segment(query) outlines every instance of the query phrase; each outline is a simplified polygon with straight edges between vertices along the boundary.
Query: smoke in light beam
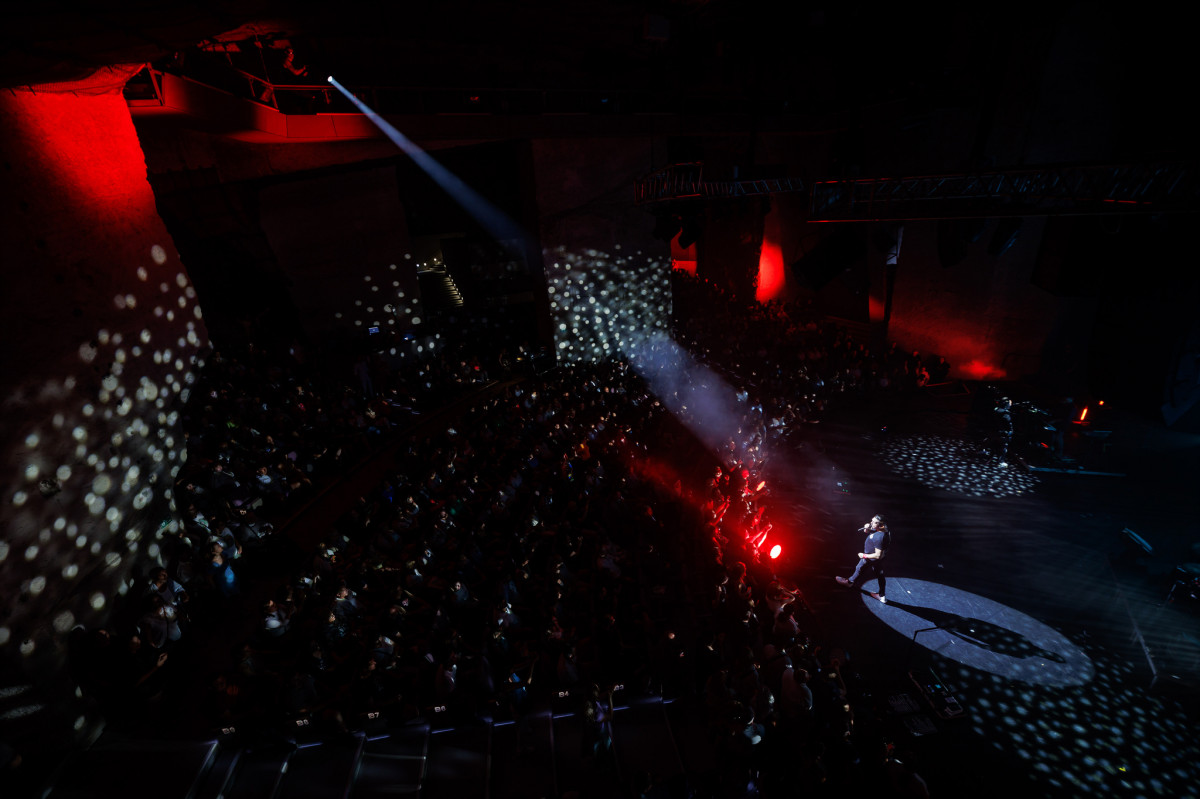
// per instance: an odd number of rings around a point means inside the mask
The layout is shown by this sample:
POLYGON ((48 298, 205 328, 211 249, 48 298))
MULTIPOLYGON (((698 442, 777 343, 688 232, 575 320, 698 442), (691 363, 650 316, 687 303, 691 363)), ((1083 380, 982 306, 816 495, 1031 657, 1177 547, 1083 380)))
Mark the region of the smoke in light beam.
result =
POLYGON ((746 409, 739 400, 735 391, 716 373, 661 331, 649 331, 645 335, 625 343, 622 348, 631 365, 645 381, 664 406, 714 452, 721 452, 729 441, 743 439, 740 420, 746 409))
POLYGON ((524 259, 527 253, 525 233, 515 222, 414 143, 343 86, 334 77, 330 76, 326 80, 347 98, 469 214, 500 244, 510 251, 513 256, 524 259))

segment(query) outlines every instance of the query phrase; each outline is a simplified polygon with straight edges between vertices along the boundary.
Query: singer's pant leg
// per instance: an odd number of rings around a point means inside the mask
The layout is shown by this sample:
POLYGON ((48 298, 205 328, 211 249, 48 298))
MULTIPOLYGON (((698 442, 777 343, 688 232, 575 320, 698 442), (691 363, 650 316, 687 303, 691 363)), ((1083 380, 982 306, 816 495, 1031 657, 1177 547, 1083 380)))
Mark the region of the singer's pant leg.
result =
POLYGON ((885 595, 886 580, 882 565, 878 560, 860 559, 849 581, 854 588, 858 585, 860 578, 867 579, 874 576, 878 582, 877 594, 885 595))
POLYGON ((856 567, 852 575, 849 579, 851 586, 856 586, 865 566, 870 562, 868 560, 860 558, 856 567))

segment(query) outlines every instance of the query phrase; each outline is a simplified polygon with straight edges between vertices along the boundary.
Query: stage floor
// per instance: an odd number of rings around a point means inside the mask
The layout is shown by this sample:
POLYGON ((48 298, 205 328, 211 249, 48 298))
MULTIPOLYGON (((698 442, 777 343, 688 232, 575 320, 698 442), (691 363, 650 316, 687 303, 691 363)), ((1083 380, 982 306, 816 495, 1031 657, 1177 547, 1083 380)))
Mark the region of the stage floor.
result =
POLYGON ((912 750, 934 796, 1010 797, 1019 789, 1041 796, 1195 796, 1200 784, 1200 750, 1194 736, 1200 668, 1200 609, 1166 601, 1176 565, 1196 559, 1200 435, 1172 432, 1136 416, 1107 412, 1101 437, 1071 431, 1065 451, 1075 469, 1035 471, 1015 457, 1007 467, 981 449, 969 420, 970 396, 926 393, 898 402, 877 400, 833 412, 819 425, 806 425, 771 462, 772 517, 792 541, 776 571, 799 582, 828 642, 846 649, 897 745, 912 750), (834 575, 849 576, 863 542, 858 529, 878 512, 887 516, 894 538, 886 563, 887 605, 871 597, 873 581, 854 591, 837 586, 834 575), (1121 531, 1129 528, 1153 547, 1148 554, 1121 531))

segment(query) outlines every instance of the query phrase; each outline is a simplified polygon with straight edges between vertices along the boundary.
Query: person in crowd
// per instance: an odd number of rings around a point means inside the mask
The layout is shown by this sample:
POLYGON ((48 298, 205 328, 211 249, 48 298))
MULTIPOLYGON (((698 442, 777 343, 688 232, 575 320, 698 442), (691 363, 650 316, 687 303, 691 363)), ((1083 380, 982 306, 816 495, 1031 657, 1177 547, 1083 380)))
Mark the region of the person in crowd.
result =
POLYGON ((611 766, 613 742, 613 689, 603 690, 597 683, 592 683, 584 700, 583 711, 584 733, 581 739, 581 754, 588 757, 595 757, 598 765, 602 767, 611 766))
POLYGON ((189 599, 186 589, 178 582, 170 578, 168 571, 164 568, 157 568, 151 572, 151 580, 146 590, 146 595, 157 594, 163 601, 164 605, 174 608, 178 613, 189 599))
POLYGON ((149 604, 138 625, 142 640, 155 649, 163 649, 166 645, 180 640, 182 633, 176 608, 170 604, 166 604, 159 593, 151 593, 148 598, 149 604))
POLYGON ((268 599, 263 603, 262 632, 267 639, 281 639, 288 633, 290 619, 287 613, 273 599, 268 599))

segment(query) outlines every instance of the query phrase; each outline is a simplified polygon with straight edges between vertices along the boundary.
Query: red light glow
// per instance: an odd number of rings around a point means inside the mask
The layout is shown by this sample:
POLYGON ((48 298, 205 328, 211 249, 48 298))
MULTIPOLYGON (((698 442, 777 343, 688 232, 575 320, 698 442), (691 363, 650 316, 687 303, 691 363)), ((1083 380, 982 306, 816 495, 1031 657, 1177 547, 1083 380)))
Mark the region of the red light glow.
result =
POLYGON ((1006 370, 980 360, 972 360, 963 367, 963 371, 972 378, 977 379, 994 379, 1006 377, 1006 370))
POLYGON ((760 256, 756 294, 756 300, 761 303, 767 302, 778 298, 783 294, 785 280, 783 258, 780 244, 781 236, 779 214, 773 210, 768 212, 764 218, 764 227, 763 240, 760 256))
POLYGON ((1079 422, 1083 423, 1086 419, 1088 411, 1088 407, 1086 405, 1082 410, 1080 415, 1079 422))
POLYGON ((127 78, 139 67, 114 68, 98 72, 113 82, 102 90, 83 87, 77 92, 49 91, 21 94, 19 114, 4 114, 9 126, 8 134, 27 155, 26 171, 37 176, 45 196, 55 196, 81 214, 105 220, 122 233, 138 229, 139 222, 148 215, 158 216, 146 176, 145 159, 126 104, 120 92, 127 78), (89 147, 86 158, 79 155, 89 142, 104 142, 105 146, 89 147), (129 219, 130 210, 136 211, 139 221, 129 219))
POLYGON ((885 303, 880 299, 874 296, 868 296, 868 305, 869 319, 873 322, 880 322, 884 319, 885 309, 885 303))
POLYGON ((670 242, 672 265, 674 269, 679 269, 693 275, 697 273, 697 250, 695 241, 687 247, 681 247, 679 241, 682 230, 670 242))
POLYGON ((769 554, 771 559, 776 559, 780 556, 781 552, 781 547, 778 543, 772 546, 769 554))
POLYGON ((679 473, 669 464, 662 460, 651 458, 640 459, 634 458, 629 461, 629 469, 641 478, 672 494, 679 495, 682 490, 682 479, 679 473))
POLYGON ((972 315, 965 302, 961 308, 945 309, 939 315, 915 313, 908 309, 909 300, 901 298, 898 311, 894 309, 888 327, 890 337, 899 342, 908 342, 906 349, 917 349, 926 354, 944 355, 953 366, 951 376, 956 379, 977 380, 999 380, 1008 377, 1004 364, 1005 351, 1000 340, 996 340, 981 317, 972 315))
POLYGON ((674 236, 670 244, 672 264, 672 268, 681 270, 691 275, 695 276, 697 272, 697 256, 696 245, 694 241, 690 246, 685 248, 680 246, 679 239, 682 231, 674 236))

